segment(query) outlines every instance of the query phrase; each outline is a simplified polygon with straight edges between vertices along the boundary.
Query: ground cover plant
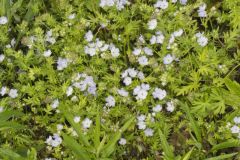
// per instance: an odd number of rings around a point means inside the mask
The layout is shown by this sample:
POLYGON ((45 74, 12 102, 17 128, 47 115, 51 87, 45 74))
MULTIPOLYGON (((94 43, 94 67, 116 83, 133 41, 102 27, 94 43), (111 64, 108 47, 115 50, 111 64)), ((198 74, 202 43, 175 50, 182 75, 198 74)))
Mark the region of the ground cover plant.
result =
POLYGON ((234 0, 0 0, 0 137, 0 159, 7 160, 141 160, 229 160, 240 159, 240 51, 240 0, 234 0))

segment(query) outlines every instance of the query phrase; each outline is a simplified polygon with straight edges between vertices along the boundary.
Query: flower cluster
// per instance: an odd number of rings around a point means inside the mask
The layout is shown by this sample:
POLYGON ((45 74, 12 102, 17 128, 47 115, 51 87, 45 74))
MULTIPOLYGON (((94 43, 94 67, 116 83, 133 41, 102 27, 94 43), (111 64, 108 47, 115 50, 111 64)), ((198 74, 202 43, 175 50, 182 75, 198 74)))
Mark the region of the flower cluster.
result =
POLYGON ((120 10, 124 9, 125 5, 127 5, 131 3, 127 1, 129 0, 101 0, 100 3, 100 7, 109 7, 116 6, 117 9, 120 10))
POLYGON ((58 146, 62 143, 62 139, 59 135, 55 133, 55 134, 52 135, 54 136, 49 136, 46 141, 47 144, 53 147, 57 147, 58 146))

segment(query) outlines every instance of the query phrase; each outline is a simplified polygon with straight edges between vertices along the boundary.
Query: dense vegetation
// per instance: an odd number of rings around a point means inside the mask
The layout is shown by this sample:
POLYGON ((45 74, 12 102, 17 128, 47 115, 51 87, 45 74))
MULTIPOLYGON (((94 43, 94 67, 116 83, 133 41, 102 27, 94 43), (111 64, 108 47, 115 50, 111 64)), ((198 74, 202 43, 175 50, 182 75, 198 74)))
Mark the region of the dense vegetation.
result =
POLYGON ((240 0, 235 0, 0 0, 0 137, 0 159, 9 160, 35 160, 39 159, 50 160, 72 159, 87 160, 162 160, 203 160, 240 159, 240 17, 240 0))

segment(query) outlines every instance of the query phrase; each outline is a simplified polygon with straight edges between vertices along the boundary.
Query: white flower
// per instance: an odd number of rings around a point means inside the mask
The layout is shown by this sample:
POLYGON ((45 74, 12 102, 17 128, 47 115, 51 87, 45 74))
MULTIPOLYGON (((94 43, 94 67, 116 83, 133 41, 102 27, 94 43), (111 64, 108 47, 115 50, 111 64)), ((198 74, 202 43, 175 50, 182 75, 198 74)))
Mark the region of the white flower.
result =
POLYGON ((188 0, 180 0, 180 2, 182 5, 186 5, 186 4, 188 0))
POLYGON ((17 91, 18 92, 16 89, 10 89, 9 93, 7 94, 12 98, 16 98, 18 95, 17 91))
POLYGON ((121 89, 117 89, 119 90, 117 91, 119 95, 124 96, 122 97, 127 97, 129 93, 124 89, 122 87, 121 89))
POLYGON ((4 107, 0 106, 0 113, 4 111, 4 107))
POLYGON ((121 145, 125 145, 126 143, 126 139, 125 138, 121 138, 119 141, 120 146, 121 145))
POLYGON ((233 123, 240 124, 240 117, 234 117, 233 121, 235 122, 233 123))
POLYGON ((176 0, 171 0, 172 3, 176 3, 178 1, 176 0))
POLYGON ((2 87, 0 92, 1 96, 4 96, 7 92, 7 87, 4 86, 2 87))
POLYGON ((205 11, 206 7, 206 4, 204 3, 199 7, 198 12, 199 17, 207 17, 207 12, 205 11))
POLYGON ((81 118, 79 116, 75 116, 74 118, 74 122, 77 123, 79 123, 81 118))
POLYGON ((207 45, 208 41, 208 38, 207 38, 203 36, 200 37, 200 39, 199 37, 197 41, 199 45, 203 47, 207 45))
POLYGON ((139 41, 140 42, 144 44, 145 43, 145 39, 144 39, 143 35, 140 35, 138 39, 139 41))
POLYGON ((5 60, 5 55, 4 54, 0 54, 0 63, 3 62, 4 58, 5 60))
POLYGON ((144 79, 145 77, 143 73, 143 72, 140 71, 140 73, 139 71, 137 75, 140 80, 144 79))
POLYGON ((131 84, 132 82, 132 78, 130 77, 125 77, 123 81, 123 83, 127 86, 131 84))
POLYGON ((167 94, 166 91, 158 88, 155 88, 154 92, 152 94, 155 99, 157 99, 161 100, 165 98, 167 94))
POLYGON ((130 77, 131 76, 132 78, 136 77, 137 73, 137 72, 134 68, 131 68, 127 69, 127 71, 130 77))
POLYGON ((148 29, 153 30, 157 27, 157 20, 155 19, 153 19, 149 21, 148 24, 148 29))
POLYGON ((144 121, 140 121, 136 124, 138 125, 138 129, 143 130, 146 128, 146 123, 144 121))
POLYGON ((163 63, 166 65, 171 64, 174 59, 173 56, 172 56, 169 54, 167 54, 163 59, 163 63))
POLYGON ((168 102, 166 103, 167 107, 166 110, 170 112, 173 112, 175 108, 173 101, 168 102))
POLYGON ((93 38, 93 34, 92 31, 89 30, 85 35, 85 37, 84 37, 86 41, 91 42, 93 38))
POLYGON ((240 132, 240 128, 238 126, 234 125, 235 126, 231 127, 231 131, 233 134, 238 133, 240 132))
POLYGON ((3 25, 7 23, 8 21, 7 17, 3 16, 1 17, 0 18, 0 25, 3 25))
POLYGON ((55 99, 51 105, 52 109, 56 109, 59 105, 59 100, 57 99, 55 99))
POLYGON ((67 89, 66 93, 67 95, 68 96, 72 95, 73 91, 73 87, 71 86, 70 85, 67 89))
POLYGON ((148 58, 146 56, 142 56, 138 58, 138 60, 139 64, 143 66, 148 65, 148 58))
POLYGON ((59 135, 55 133, 53 136, 49 136, 47 140, 46 141, 47 144, 53 146, 51 147, 56 147, 60 145, 62 143, 62 139, 59 135))
POLYGON ((44 55, 45 57, 49 57, 52 53, 51 50, 46 50, 48 51, 44 51, 44 55))
POLYGON ((57 130, 60 131, 63 129, 63 125, 61 124, 57 124, 57 130))
POLYGON ((162 106, 160 105, 155 105, 157 106, 153 107, 153 112, 160 112, 162 110, 162 106))
POLYGON ((155 35, 153 35, 150 40, 150 44, 156 44, 157 38, 155 35))
POLYGON ((92 124, 92 120, 88 119, 90 118, 86 118, 82 121, 82 125, 84 129, 86 129, 90 128, 91 124, 92 124))
POLYGON ((138 100, 142 100, 146 99, 147 95, 148 94, 146 90, 141 89, 138 93, 136 99, 138 100))
POLYGON ((174 36, 176 37, 180 37, 183 33, 183 29, 180 29, 174 32, 173 33, 174 36))
POLYGON ((168 2, 165 0, 161 0, 157 1, 157 3, 153 6, 156 8, 167 9, 168 7, 168 2))
POLYGON ((64 58, 60 58, 59 56, 57 63, 57 70, 62 70, 68 66, 68 59, 64 58))
POLYGON ((119 51, 120 52, 118 48, 117 49, 114 45, 110 45, 110 51, 113 58, 114 56, 114 58, 119 56, 120 55, 119 51))
POLYGON ((141 52, 141 48, 134 48, 133 52, 132 53, 137 56, 138 54, 139 56, 141 52))
POLYGON ((109 96, 105 99, 106 103, 106 106, 113 107, 115 106, 115 101, 114 97, 110 95, 111 96, 109 96))
POLYGON ((14 37, 11 41, 11 46, 14 47, 16 43, 16 41, 14 37))
POLYGON ((153 53, 152 49, 148 48, 149 47, 144 47, 143 49, 145 54, 151 56, 153 55, 153 53))
POLYGON ((159 34, 161 35, 156 36, 156 43, 159 44, 163 44, 164 40, 164 38, 165 38, 163 34, 159 34))
POLYGON ((137 117, 138 121, 144 121, 146 118, 146 116, 142 114, 141 115, 137 117))
POLYGON ((74 12, 72 15, 71 13, 68 17, 68 19, 72 19, 71 20, 75 18, 76 16, 76 14, 74 12))
POLYGON ((149 137, 153 136, 153 130, 149 128, 148 128, 144 131, 145 135, 145 136, 149 137))
POLYGON ((147 91, 148 90, 150 89, 150 85, 145 83, 142 83, 141 86, 142 89, 147 91))

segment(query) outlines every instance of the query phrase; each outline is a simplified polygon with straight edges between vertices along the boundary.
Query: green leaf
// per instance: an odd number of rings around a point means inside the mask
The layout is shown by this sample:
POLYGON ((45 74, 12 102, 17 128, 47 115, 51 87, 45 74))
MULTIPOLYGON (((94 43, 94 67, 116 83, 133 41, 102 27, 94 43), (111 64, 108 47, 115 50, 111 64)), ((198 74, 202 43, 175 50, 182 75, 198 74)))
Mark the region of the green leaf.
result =
POLYGON ((226 78, 225 81, 225 83, 230 92, 233 94, 240 96, 240 84, 235 81, 229 80, 231 79, 226 78))
POLYGON ((82 160, 89 160, 91 159, 89 154, 87 152, 84 147, 83 147, 79 144, 71 137, 63 133, 62 134, 64 140, 64 144, 72 151, 76 154, 77 158, 77 159, 82 160))
POLYGON ((24 160, 23 156, 22 158, 18 153, 16 153, 13 151, 9 149, 4 148, 0 148, 0 156, 6 157, 7 158, 11 160, 24 160))
POLYGON ((221 160, 233 157, 234 156, 239 153, 232 153, 230 154, 226 154, 214 157, 205 159, 206 160, 221 160))
POLYGON ((86 137, 81 131, 82 131, 81 127, 79 126, 80 125, 74 122, 74 118, 72 114, 71 114, 67 111, 66 110, 62 110, 62 111, 64 115, 67 120, 71 125, 77 133, 79 137, 80 142, 81 142, 86 146, 90 146, 90 145, 87 138, 86 137))
POLYGON ((240 141, 239 140, 231 139, 229 140, 228 140, 225 142, 223 142, 219 144, 213 146, 211 150, 211 152, 217 151, 221 149, 223 149, 235 147, 240 147, 240 141))
POLYGON ((191 156, 193 149, 194 151, 194 146, 183 158, 182 160, 189 160, 191 156))
POLYGON ((104 158, 106 158, 110 156, 114 151, 115 150, 115 146, 117 142, 121 137, 121 135, 124 131, 128 130, 127 129, 131 124, 134 120, 135 118, 133 117, 129 119, 123 126, 124 127, 121 127, 119 131, 112 136, 110 141, 104 146, 102 155, 103 155, 104 158))
POLYGON ((1 113, 0 114, 0 123, 2 121, 6 121, 10 118, 14 116, 14 117, 18 117, 24 115, 23 113, 18 111, 7 110, 1 113))
POLYGON ((0 125, 0 132, 1 130, 12 129, 25 129, 25 126, 22 125, 16 122, 1 122, 0 125))
POLYGON ((194 132, 197 139, 200 144, 202 142, 201 131, 199 126, 194 119, 190 112, 188 105, 185 103, 181 103, 182 106, 184 111, 185 111, 186 114, 188 119, 190 122, 190 126, 193 131, 194 132))
POLYGON ((175 157, 172 149, 168 143, 166 138, 162 131, 160 130, 162 129, 158 129, 159 135, 161 140, 161 144, 164 152, 165 153, 164 157, 165 155, 166 160, 173 160, 174 158, 175 157))

